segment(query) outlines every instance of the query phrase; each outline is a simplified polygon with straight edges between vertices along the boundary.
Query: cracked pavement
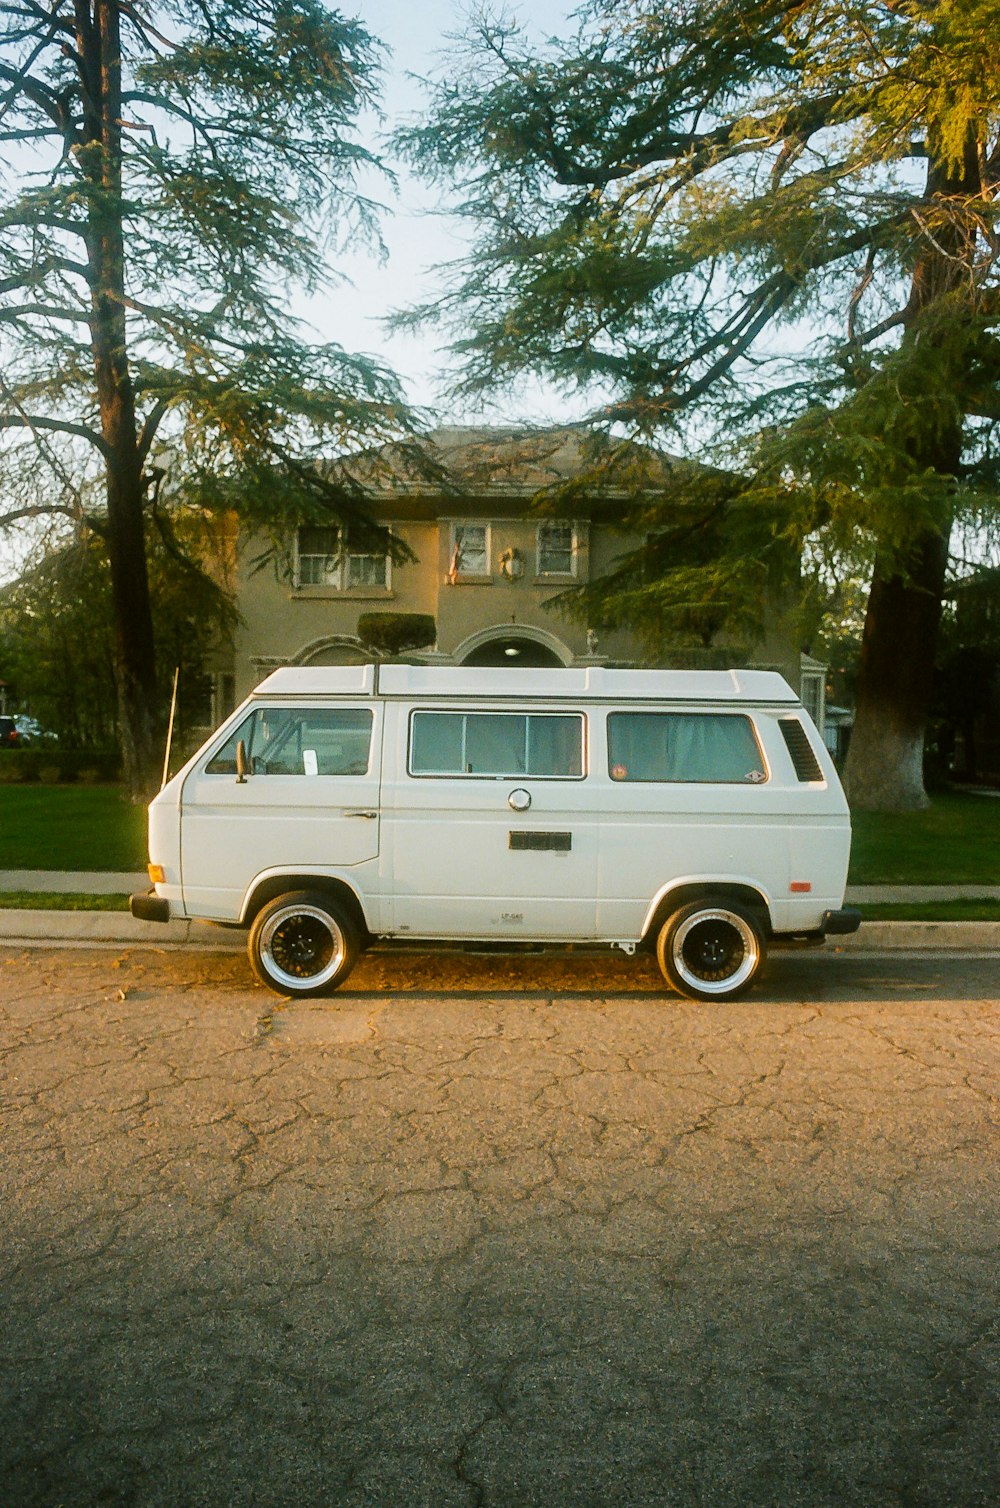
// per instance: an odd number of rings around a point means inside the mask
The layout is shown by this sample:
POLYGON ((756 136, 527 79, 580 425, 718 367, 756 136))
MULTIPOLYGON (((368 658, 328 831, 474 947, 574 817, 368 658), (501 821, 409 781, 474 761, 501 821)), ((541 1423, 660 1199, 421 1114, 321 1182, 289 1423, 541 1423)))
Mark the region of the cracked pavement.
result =
POLYGON ((20 1505, 543 1505, 993 1505, 997 1500, 998 988, 996 959, 787 956, 744 1002, 702 1007, 662 992, 649 960, 364 958, 344 990, 327 1001, 287 1004, 252 984, 242 958, 189 953, 0 951, 0 1407, 0 1503, 20 1505))

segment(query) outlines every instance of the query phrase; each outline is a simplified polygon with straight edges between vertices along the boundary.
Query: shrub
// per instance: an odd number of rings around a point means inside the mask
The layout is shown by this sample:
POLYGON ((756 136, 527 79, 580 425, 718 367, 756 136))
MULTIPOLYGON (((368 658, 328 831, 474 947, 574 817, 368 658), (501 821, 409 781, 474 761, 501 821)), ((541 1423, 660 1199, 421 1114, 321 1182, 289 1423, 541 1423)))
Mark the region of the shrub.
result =
POLYGON ((0 782, 6 784, 27 782, 37 779, 41 760, 40 751, 28 749, 13 749, 0 752, 0 782))
POLYGON ((413 613, 372 612, 361 614, 358 620, 358 635, 365 645, 371 648, 381 655, 392 655, 433 645, 436 638, 436 622, 432 615, 413 613))
POLYGON ((26 783, 39 781, 46 784, 66 783, 81 779, 87 774, 87 783, 112 782, 118 778, 120 771, 120 756, 116 750, 73 750, 26 748, 0 751, 0 784, 26 783))

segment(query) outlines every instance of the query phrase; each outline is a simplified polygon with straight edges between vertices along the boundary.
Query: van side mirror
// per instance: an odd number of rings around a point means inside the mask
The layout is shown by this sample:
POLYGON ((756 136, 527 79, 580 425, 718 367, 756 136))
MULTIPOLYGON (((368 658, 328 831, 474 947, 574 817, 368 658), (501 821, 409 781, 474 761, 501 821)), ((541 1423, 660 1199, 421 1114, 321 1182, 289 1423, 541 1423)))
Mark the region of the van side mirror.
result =
POLYGON ((241 739, 237 742, 236 753, 237 783, 246 783, 248 767, 247 752, 245 741, 241 739))

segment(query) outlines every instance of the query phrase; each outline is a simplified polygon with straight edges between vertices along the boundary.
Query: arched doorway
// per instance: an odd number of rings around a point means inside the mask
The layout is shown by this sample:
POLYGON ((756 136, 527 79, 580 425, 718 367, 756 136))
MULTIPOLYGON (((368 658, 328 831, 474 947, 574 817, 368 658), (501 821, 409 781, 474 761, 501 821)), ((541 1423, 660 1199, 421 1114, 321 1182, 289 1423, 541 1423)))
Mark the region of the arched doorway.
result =
POLYGON ((456 663, 476 667, 543 668, 564 668, 573 660, 572 652, 554 636, 543 630, 513 624, 480 631, 455 649, 454 658, 456 663))
POLYGON ((335 635, 308 644, 295 655, 290 663, 297 666, 334 666, 364 664, 372 660, 372 655, 355 636, 335 635))

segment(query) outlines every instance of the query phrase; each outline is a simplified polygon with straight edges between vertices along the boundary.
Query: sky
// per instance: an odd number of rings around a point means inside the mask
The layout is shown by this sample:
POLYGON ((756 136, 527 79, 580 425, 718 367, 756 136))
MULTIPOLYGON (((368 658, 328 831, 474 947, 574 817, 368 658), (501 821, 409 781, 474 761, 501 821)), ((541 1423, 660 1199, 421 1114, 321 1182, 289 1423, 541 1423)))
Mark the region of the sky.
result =
MULTIPOLYGON (((515 419, 552 423, 579 414, 582 407, 530 382, 513 398, 490 400, 486 409, 460 409, 446 397, 446 382, 441 373, 448 359, 439 348, 441 333, 430 329, 420 335, 389 334, 380 322, 389 312, 428 300, 439 283, 432 268, 459 254, 463 245, 457 220, 446 215, 438 190, 423 184, 392 158, 388 160, 400 179, 396 195, 381 181, 373 180, 370 191, 388 206, 382 228, 389 255, 384 265, 364 252, 336 260, 337 271, 349 277, 350 283, 313 301, 301 310, 324 338, 336 342, 349 351, 373 353, 401 376, 409 402, 434 411, 438 422, 505 422, 515 419)), ((368 0, 355 11, 371 33, 392 49, 385 66, 382 94, 385 130, 421 114, 425 95, 412 75, 427 76, 439 67, 449 46, 448 34, 462 31, 469 4, 451 0, 368 0)), ((511 7, 512 12, 528 22, 530 34, 540 39, 568 30, 567 18, 574 6, 561 0, 534 0, 530 7, 511 7)))
MULTIPOLYGON (((319 339, 335 342, 349 352, 373 354, 400 376, 407 400, 435 423, 554 423, 579 415, 582 406, 530 382, 512 399, 491 401, 483 408, 460 408, 446 398, 445 354, 437 348, 442 337, 435 331, 411 335, 389 334, 382 322, 390 312, 429 299, 438 283, 432 268, 454 257, 461 246, 456 219, 448 217, 437 190, 425 185, 385 153, 398 181, 396 191, 379 175, 361 187, 387 207, 380 226, 389 257, 382 263, 369 250, 338 256, 334 264, 342 284, 307 302, 302 296, 291 304, 319 339)), ((382 120, 367 115, 358 125, 363 145, 378 151, 380 135, 423 112, 425 97, 417 78, 429 76, 445 63, 450 34, 463 32, 473 0, 367 0, 355 4, 342 0, 343 13, 359 17, 371 34, 385 45, 381 94, 382 120)), ((530 35, 540 40, 565 31, 573 0, 536 0, 519 8, 515 0, 506 9, 526 21, 530 35)), ((33 541, 20 535, 0 537, 0 582, 16 574, 33 541)))

